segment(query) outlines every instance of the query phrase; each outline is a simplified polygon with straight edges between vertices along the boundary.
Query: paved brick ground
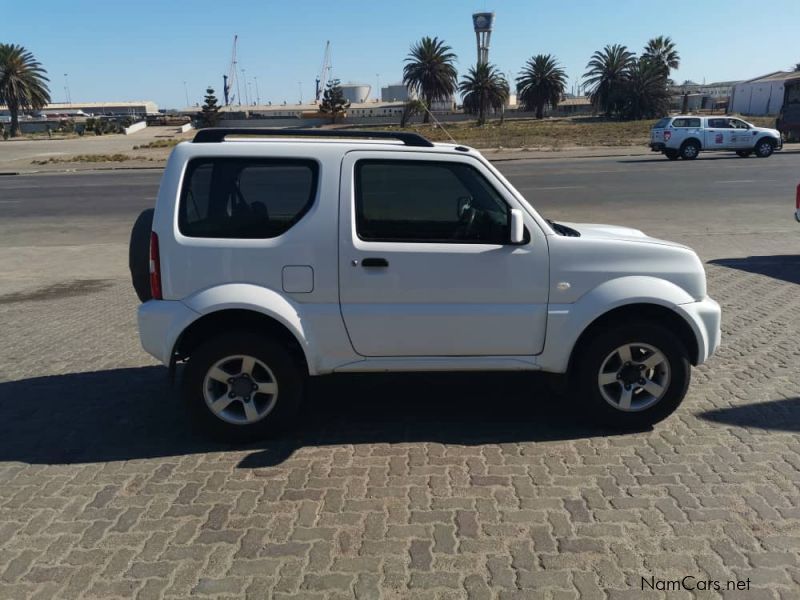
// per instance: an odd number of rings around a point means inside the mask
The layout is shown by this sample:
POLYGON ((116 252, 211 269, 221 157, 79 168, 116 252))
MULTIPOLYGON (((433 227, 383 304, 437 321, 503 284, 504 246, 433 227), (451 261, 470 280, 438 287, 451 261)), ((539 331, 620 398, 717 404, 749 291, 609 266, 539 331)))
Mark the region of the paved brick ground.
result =
POLYGON ((232 598, 373 598, 568 599, 719 598, 717 592, 641 592, 641 577, 751 580, 749 592, 724 592, 723 599, 800 598, 800 349, 800 263, 797 257, 734 260, 708 265, 710 291, 724 306, 724 346, 709 364, 695 370, 689 397, 676 415, 650 432, 618 436, 574 422, 567 403, 530 377, 482 376, 357 377, 314 382, 305 425, 286 439, 242 449, 211 445, 188 429, 160 368, 138 349, 132 292, 126 280, 80 280, 0 298, 0 598, 184 598, 188 596, 232 598))

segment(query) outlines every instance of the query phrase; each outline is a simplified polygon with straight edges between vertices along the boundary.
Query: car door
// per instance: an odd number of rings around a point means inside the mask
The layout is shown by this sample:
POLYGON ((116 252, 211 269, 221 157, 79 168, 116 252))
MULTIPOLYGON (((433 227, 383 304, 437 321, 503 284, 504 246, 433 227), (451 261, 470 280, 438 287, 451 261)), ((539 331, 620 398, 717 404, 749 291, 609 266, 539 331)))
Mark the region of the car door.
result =
POLYGON ((752 149, 755 143, 753 132, 749 126, 742 120, 729 117, 728 122, 731 129, 731 144, 734 149, 752 149))
POLYGON ((355 351, 364 356, 498 356, 539 354, 543 349, 547 315, 549 263, 546 237, 531 215, 524 211, 527 243, 510 245, 510 209, 523 207, 486 166, 473 157, 437 153, 356 151, 348 153, 342 163, 340 206, 340 239, 339 254, 340 304, 344 323, 355 351))
POLYGON ((708 118, 705 133, 705 145, 706 149, 713 150, 734 149, 732 130, 727 118, 708 118))

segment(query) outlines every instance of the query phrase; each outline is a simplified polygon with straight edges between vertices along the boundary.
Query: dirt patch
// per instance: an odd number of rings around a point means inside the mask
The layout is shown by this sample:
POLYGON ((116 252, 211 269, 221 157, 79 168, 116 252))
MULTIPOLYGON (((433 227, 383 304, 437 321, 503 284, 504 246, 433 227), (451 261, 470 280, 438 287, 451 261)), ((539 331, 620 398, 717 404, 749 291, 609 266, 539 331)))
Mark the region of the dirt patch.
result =
POLYGON ((19 302, 36 301, 45 301, 90 294, 112 286, 111 280, 107 279, 79 279, 45 286, 31 290, 9 293, 11 294, 0 295, 0 304, 7 304, 19 302))

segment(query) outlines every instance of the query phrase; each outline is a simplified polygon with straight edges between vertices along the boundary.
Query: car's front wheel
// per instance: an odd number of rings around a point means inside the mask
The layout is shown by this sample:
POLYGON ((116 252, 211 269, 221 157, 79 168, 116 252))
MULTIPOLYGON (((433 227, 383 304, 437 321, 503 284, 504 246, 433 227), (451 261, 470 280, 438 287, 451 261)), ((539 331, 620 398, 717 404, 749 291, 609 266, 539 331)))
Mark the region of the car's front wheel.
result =
POLYGON ((700 151, 700 147, 698 143, 692 140, 684 142, 680 149, 680 157, 685 160, 692 160, 696 159, 700 151))
POLYGON ((762 158, 766 158, 772 155, 774 151, 775 143, 771 139, 767 138, 763 138, 757 142, 754 150, 757 157, 762 158))
POLYGON ((182 393, 190 413, 198 425, 215 438, 227 441, 246 441, 265 438, 282 432, 288 427, 296 414, 303 396, 304 377, 301 370, 287 348, 272 340, 245 332, 234 332, 209 339, 192 353, 185 371, 182 384, 182 393))
POLYGON ((690 366, 688 354, 680 340, 669 330, 649 321, 636 321, 598 330, 580 348, 572 374, 575 379, 574 389, 593 419, 613 428, 638 429, 650 426, 666 418, 679 406, 687 391, 690 379, 690 366))

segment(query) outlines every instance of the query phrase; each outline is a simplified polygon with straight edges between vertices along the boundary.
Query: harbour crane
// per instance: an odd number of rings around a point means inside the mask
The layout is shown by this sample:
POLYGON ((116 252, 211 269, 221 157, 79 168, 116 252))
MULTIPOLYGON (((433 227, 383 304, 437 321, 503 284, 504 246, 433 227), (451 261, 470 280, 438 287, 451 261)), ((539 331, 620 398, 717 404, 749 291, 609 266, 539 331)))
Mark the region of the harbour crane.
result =
POLYGON ((238 91, 239 82, 237 75, 237 55, 238 35, 234 35, 233 45, 230 65, 229 66, 228 73, 223 75, 223 83, 224 105, 227 106, 233 103, 235 98, 239 96, 238 91), (237 94, 233 95, 231 94, 234 83, 234 81, 237 87, 237 94))
POLYGON ((330 76, 331 68, 332 70, 331 59, 330 41, 327 40, 322 65, 319 74, 316 79, 315 98, 315 102, 319 102, 322 94, 330 76))

